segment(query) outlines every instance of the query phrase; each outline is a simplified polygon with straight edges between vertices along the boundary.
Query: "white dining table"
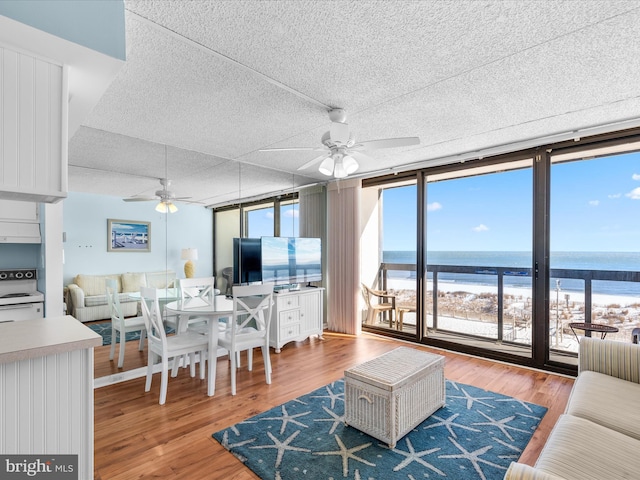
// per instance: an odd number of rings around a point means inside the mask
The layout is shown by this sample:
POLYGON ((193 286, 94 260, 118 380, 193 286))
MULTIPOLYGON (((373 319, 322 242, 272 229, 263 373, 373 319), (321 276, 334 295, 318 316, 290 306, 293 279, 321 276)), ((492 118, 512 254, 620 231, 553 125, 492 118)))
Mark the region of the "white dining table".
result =
POLYGON ((233 300, 222 295, 217 295, 206 300, 202 298, 192 298, 170 302, 166 304, 165 308, 168 314, 173 314, 178 316, 178 335, 187 328, 189 317, 196 315, 203 316, 208 318, 208 357, 207 355, 208 367, 207 373, 208 381, 208 396, 213 396, 215 392, 215 380, 219 330, 218 325, 220 319, 233 316, 233 300))

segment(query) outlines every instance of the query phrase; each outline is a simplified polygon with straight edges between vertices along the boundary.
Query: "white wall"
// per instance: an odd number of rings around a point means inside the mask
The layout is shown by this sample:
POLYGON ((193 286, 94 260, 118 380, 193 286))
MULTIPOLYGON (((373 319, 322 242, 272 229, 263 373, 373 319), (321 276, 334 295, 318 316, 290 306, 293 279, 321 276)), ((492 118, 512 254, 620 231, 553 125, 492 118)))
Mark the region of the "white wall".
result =
POLYGON ((198 249, 198 260, 194 262, 196 267, 195 276, 213 276, 213 243, 212 234, 213 218, 212 211, 203 207, 177 203, 178 212, 171 214, 158 213, 154 210, 155 202, 125 202, 119 197, 70 192, 68 198, 63 201, 63 231, 67 239, 63 244, 65 261, 64 266, 64 285, 70 284, 76 274, 103 274, 129 272, 156 271, 166 269, 175 270, 179 279, 184 277, 183 267, 185 262, 180 259, 181 249, 189 247, 198 249), (107 219, 142 221, 151 222, 151 252, 107 252, 108 240, 107 219))

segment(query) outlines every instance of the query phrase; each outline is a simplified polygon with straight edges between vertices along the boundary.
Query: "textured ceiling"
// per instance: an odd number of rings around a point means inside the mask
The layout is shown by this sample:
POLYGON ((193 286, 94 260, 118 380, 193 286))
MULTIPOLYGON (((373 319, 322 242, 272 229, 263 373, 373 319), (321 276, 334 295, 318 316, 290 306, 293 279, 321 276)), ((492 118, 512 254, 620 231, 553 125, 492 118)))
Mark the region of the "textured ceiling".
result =
POLYGON ((347 110, 347 120, 358 141, 415 135, 422 140, 419 146, 374 151, 370 161, 361 161, 357 174, 369 175, 411 165, 447 162, 458 155, 624 121, 640 126, 640 1, 355 1, 168 1, 126 0, 127 62, 69 144, 69 190, 121 196, 149 195, 159 188, 158 177, 170 177, 174 193, 211 206, 291 189, 328 179, 314 168, 297 170, 318 152, 258 152, 262 147, 320 147, 320 137, 330 126, 327 109, 337 107, 347 110))

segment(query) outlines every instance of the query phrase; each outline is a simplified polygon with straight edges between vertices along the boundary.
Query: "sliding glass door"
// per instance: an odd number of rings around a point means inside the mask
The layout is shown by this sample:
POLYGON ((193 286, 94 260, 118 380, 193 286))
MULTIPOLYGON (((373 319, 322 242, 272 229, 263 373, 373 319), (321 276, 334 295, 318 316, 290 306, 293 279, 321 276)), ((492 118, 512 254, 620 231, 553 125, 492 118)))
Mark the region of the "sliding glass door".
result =
POLYGON ((425 175, 425 235, 427 279, 425 293, 426 306, 424 320, 429 336, 493 350, 499 349, 526 356, 531 356, 532 320, 532 170, 533 160, 529 158, 448 172, 425 175))
POLYGON ((362 278, 370 287, 385 290, 395 299, 394 313, 377 314, 375 324, 365 326, 415 341, 564 372, 575 371, 580 337, 593 335, 627 343, 640 336, 640 136, 640 131, 628 131, 586 139, 577 139, 495 157, 427 168, 419 171, 363 181, 363 207, 362 278))
POLYGON ((550 157, 550 263, 549 342, 551 359, 563 363, 569 355, 577 353, 579 338, 584 335, 605 335, 609 339, 630 343, 634 330, 640 326, 640 251, 640 152, 611 153, 625 149, 624 145, 614 144, 584 151, 573 149, 554 151, 550 157))

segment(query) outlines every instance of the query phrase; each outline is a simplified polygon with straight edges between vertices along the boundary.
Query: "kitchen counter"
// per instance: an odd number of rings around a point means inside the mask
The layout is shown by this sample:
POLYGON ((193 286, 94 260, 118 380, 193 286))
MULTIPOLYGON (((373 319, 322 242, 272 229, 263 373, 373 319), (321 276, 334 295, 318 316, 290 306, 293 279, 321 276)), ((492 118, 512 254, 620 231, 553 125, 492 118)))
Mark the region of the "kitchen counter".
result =
POLYGON ((61 454, 78 456, 77 478, 84 480, 93 479, 94 431, 94 397, 93 393, 94 347, 102 345, 102 337, 71 316, 56 317, 0 323, 0 402, 3 420, 0 438, 0 454, 25 455, 29 454, 51 456, 61 454))
POLYGON ((71 316, 62 316, 49 318, 0 323, 0 364, 30 359, 72 351, 102 346, 102 337, 71 316))

